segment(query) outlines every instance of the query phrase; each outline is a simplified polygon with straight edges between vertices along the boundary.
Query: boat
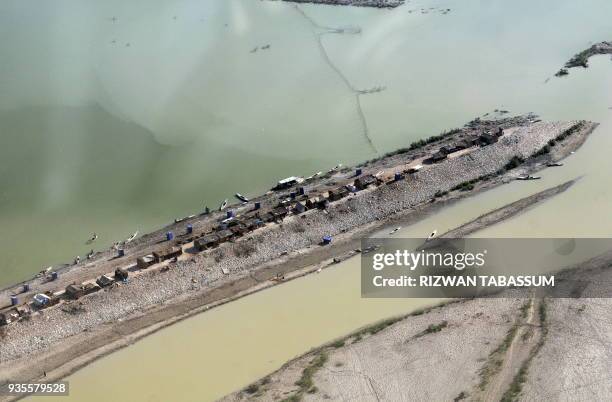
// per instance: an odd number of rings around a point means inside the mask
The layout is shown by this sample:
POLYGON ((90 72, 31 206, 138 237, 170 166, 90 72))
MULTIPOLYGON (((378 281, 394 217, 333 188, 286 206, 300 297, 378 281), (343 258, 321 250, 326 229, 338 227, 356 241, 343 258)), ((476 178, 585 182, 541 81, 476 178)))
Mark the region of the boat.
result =
POLYGON ((390 232, 389 231, 389 235, 393 235, 394 234, 402 228, 400 227, 398 227, 394 229, 390 232))
POLYGON ((220 211, 226 208, 228 204, 228 200, 226 198, 222 203, 219 208, 219 212, 220 211))
POLYGON ((177 223, 182 222, 189 219, 195 218, 195 215, 190 215, 185 217, 179 218, 175 218, 174 222, 177 223))
POLYGON ((546 164, 547 167, 559 167, 563 166, 563 163, 555 162, 551 162, 546 164))
POLYGON ((301 177, 292 176, 287 178, 286 178, 279 181, 276 186, 271 189, 275 191, 286 189, 291 187, 297 184, 303 183, 305 179, 301 177))
POLYGON ((516 178, 518 180, 528 181, 526 180, 537 180, 542 178, 540 176, 522 175, 521 175, 516 178))
POLYGON ((227 224, 235 219, 235 217, 231 216, 231 217, 223 219, 221 222, 223 224, 227 224))
POLYGON ((316 173, 310 176, 309 176, 305 179, 306 181, 320 176, 324 173, 321 171, 320 171, 316 173))
POLYGON ((265 50, 270 48, 270 44, 267 44, 263 46, 260 48, 263 50, 265 50))
POLYGON ((340 163, 338 164, 327 172, 329 174, 333 173, 340 170, 341 169, 343 165, 340 163))
POLYGON ((139 232, 138 231, 134 232, 130 237, 127 238, 125 242, 126 244, 134 240, 137 236, 139 232))
POLYGON ((91 238, 87 240, 86 244, 90 244, 94 242, 96 239, 97 241, 98 235, 94 232, 91 238))
POLYGON ((431 240, 432 239, 436 236, 437 232, 437 230, 433 230, 430 234, 426 240, 427 241, 431 240))
POLYGON ((237 199, 241 201, 247 203, 245 202, 249 202, 249 199, 241 194, 240 193, 236 193, 235 196, 237 199))

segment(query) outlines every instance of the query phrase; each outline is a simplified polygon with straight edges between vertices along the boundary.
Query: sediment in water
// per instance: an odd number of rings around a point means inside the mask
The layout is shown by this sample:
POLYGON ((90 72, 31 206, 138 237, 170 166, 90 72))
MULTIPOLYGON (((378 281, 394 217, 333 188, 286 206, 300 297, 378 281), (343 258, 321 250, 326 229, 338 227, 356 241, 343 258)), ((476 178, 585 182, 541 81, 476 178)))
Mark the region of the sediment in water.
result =
MULTIPOLYGON (((394 221, 416 219, 446 203, 511 180, 513 176, 544 168, 546 161, 560 159, 579 147, 596 125, 589 122, 550 123, 535 121, 532 116, 488 121, 473 121, 465 127, 364 164, 362 175, 378 173, 380 183, 331 203, 325 210, 314 209, 285 219, 281 224, 270 224, 213 250, 198 253, 185 244, 186 255, 183 259, 135 272, 128 284, 120 284, 81 298, 76 309, 51 308, 5 328, 0 353, 3 357, 0 382, 16 378, 21 381, 37 379, 46 371, 49 379, 61 377, 95 358, 169 324, 219 304, 278 283, 278 279, 321 262, 345 254, 358 247, 360 238, 394 221), (413 174, 405 174, 406 168, 425 159, 440 148, 501 126, 506 133, 491 145, 462 150, 413 174), (324 247, 319 245, 322 235, 334 236, 332 244, 324 247), (524 161, 516 166, 508 166, 517 157, 524 161)), ((335 171, 324 177, 305 182, 306 198, 316 194, 323 195, 355 180, 355 173, 350 171, 335 171)), ((85 266, 76 266, 62 275, 62 281, 82 281, 105 272, 125 260, 108 259, 108 254, 85 266)), ((158 247, 166 229, 143 237, 128 250, 130 258, 158 247)), ((200 233, 217 224, 222 212, 189 220, 200 233)), ((279 193, 271 193, 255 199, 272 204, 278 202, 279 193)), ((36 292, 62 284, 34 282, 32 291, 36 292)), ((237 215, 249 215, 250 206, 234 207, 237 215)))

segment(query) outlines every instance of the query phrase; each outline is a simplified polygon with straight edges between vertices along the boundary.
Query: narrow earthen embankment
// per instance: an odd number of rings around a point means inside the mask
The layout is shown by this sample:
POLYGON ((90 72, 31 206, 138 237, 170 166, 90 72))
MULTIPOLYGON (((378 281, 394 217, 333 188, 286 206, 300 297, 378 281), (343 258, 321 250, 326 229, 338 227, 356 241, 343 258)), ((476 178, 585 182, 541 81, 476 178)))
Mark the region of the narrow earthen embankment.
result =
POLYGON ((340 6, 372 7, 373 8, 394 8, 404 4, 404 0, 282 0, 284 1, 298 3, 305 3, 320 4, 340 6))
POLYGON ((574 56, 565 64, 564 68, 560 69, 555 75, 558 77, 565 76, 569 74, 568 69, 577 67, 588 68, 588 62, 591 57, 598 55, 608 54, 612 54, 612 42, 603 41, 595 44, 574 56))
MULTIPOLYGON (((100 291, 58 308, 49 308, 30 318, 5 327, 2 331, 3 340, 0 347, 2 357, 0 381, 40 379, 45 371, 49 380, 60 378, 90 361, 162 327, 219 304, 278 283, 280 278, 307 273, 312 265, 346 255, 359 246, 359 239, 392 222, 415 220, 448 203, 510 180, 518 174, 525 174, 544 168, 547 161, 558 160, 578 148, 597 125, 589 122, 571 122, 559 123, 529 122, 524 125, 507 128, 507 133, 494 144, 476 148, 427 167, 409 177, 388 181, 332 203, 324 210, 314 210, 287 218, 282 224, 262 228, 237 241, 224 244, 213 250, 190 255, 186 259, 141 272, 134 280, 100 291), (319 243, 322 235, 333 235, 332 245, 321 247, 319 243)), ((397 168, 419 161, 420 150, 410 153, 397 153, 366 166, 372 169, 389 170, 392 177, 397 168)))

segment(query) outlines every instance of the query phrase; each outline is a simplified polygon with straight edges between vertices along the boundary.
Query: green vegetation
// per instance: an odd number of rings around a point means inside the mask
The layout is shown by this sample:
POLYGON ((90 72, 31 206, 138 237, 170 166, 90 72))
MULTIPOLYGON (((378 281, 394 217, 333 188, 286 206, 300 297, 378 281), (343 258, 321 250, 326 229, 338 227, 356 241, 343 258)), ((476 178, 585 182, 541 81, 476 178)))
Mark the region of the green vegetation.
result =
POLYGON ((408 147, 400 148, 396 150, 388 152, 381 156, 370 160, 364 163, 364 167, 365 166, 388 157, 406 153, 410 151, 416 150, 425 146, 439 141, 447 137, 461 132, 463 129, 456 128, 430 137, 413 142, 408 147))
POLYGON ((264 390, 263 391, 262 387, 270 382, 270 378, 269 377, 265 377, 260 381, 256 383, 251 384, 244 389, 244 392, 250 395, 258 396, 262 394, 264 390))
POLYGON ((430 324, 425 331, 427 333, 436 333, 441 331, 442 329, 447 327, 448 326, 448 322, 445 320, 438 324, 430 324))
POLYGON ((535 158, 543 155, 548 154, 556 144, 562 141, 571 135, 581 130, 584 126, 584 122, 579 122, 564 131, 557 137, 548 141, 547 145, 546 145, 536 152, 530 157, 535 158))
MULTIPOLYGON (((338 348, 346 345, 346 341, 352 339, 352 343, 358 342, 368 335, 373 335, 394 324, 410 316, 416 316, 424 314, 438 308, 454 303, 458 303, 463 300, 449 300, 441 303, 437 305, 417 310, 407 315, 391 318, 385 320, 359 330, 339 340, 320 348, 315 357, 303 371, 299 380, 295 383, 299 388, 294 394, 282 400, 281 402, 300 402, 305 393, 315 393, 319 390, 314 386, 313 379, 315 373, 323 367, 328 360, 328 352, 329 348, 338 348)), ((447 325, 446 320, 437 325, 430 325, 426 331, 431 332, 438 332, 447 325)), ((345 364, 341 362, 336 362, 333 366, 340 367, 345 364)), ((267 378, 264 381, 270 382, 267 378)), ((264 385, 263 380, 260 385, 264 385)), ((254 386, 251 390, 255 390, 254 386)))
MULTIPOLYGON (((459 190, 462 191, 470 191, 474 189, 474 184, 475 184, 484 178, 486 177, 484 176, 477 178, 469 181, 463 182, 452 188, 451 191, 459 190)), ((490 176, 486 176, 487 179, 490 176)))
POLYGON ((365 335, 373 335, 379 332, 393 324, 400 321, 406 317, 395 317, 393 318, 387 319, 372 325, 364 328, 358 331, 352 335, 356 338, 362 339, 365 335))
POLYGON ((428 334, 436 333, 441 331, 448 326, 448 322, 445 320, 437 324, 431 324, 424 330, 420 333, 415 336, 417 338, 425 335, 428 334))
POLYGON ((254 383, 254 384, 249 385, 245 390, 245 392, 252 395, 259 391, 259 384, 254 383))
POLYGON ((532 302, 531 298, 528 302, 528 303, 523 304, 520 309, 521 314, 521 318, 525 319, 527 316, 528 312, 531 307, 532 303, 532 302))
POLYGON ((300 387, 297 395, 301 396, 305 392, 312 393, 316 392, 316 387, 314 387, 313 378, 315 373, 327 362, 328 358, 327 352, 321 351, 310 363, 303 371, 301 377, 295 384, 300 387))
POLYGON ((504 168, 506 171, 511 170, 519 166, 526 161, 520 156, 515 156, 511 158, 511 159, 504 167, 504 168))
POLYGON ((539 305, 539 316, 542 333, 542 335, 538 343, 531 351, 527 359, 524 361, 509 387, 502 397, 501 402, 511 402, 516 400, 522 391, 522 387, 526 380, 529 366, 534 357, 538 354, 545 341, 545 338, 548 332, 547 321, 546 323, 547 307, 546 301, 544 298, 539 305))
MULTIPOLYGON (((527 161, 522 157, 518 155, 512 157, 508 163, 505 166, 494 173, 481 176, 475 179, 461 183, 453 187, 450 191, 470 191, 474 189, 475 185, 479 182, 487 180, 497 176, 503 175, 504 173, 521 165, 527 161)), ((549 140, 547 144, 535 153, 531 155, 531 158, 535 158, 549 153, 556 144, 582 129, 584 125, 584 122, 578 122, 563 132, 554 139, 549 140)), ((438 197, 446 194, 447 192, 438 191, 434 197, 438 197)))
POLYGON ((409 148, 406 150, 415 150, 420 148, 424 146, 441 140, 450 135, 460 133, 463 129, 453 129, 446 132, 442 132, 441 134, 416 141, 410 144, 409 148))
POLYGON ((565 66, 567 68, 578 67, 582 67, 587 68, 588 66, 588 60, 589 58, 592 54, 592 49, 590 48, 588 49, 583 51, 577 54, 568 61, 565 66))
POLYGON ((543 155, 548 154, 551 150, 551 146, 547 144, 539 150, 533 154, 532 153, 532 157, 536 158, 543 155))
POLYGON ((484 390, 490 379, 493 376, 499 371, 503 362, 502 354, 506 351, 512 342, 521 324, 517 321, 508 331, 504 339, 498 347, 493 351, 490 354, 486 364, 479 372, 481 379, 479 386, 480 390, 484 390))
MULTIPOLYGON (((490 379, 493 376, 499 371, 503 362, 503 355, 511 344, 515 337, 518 330, 522 324, 522 320, 517 320, 508 331, 505 337, 498 347, 490 353, 487 363, 482 367, 479 373, 481 378, 479 385, 479 389, 484 390, 490 379)), ((520 309, 522 319, 526 318, 527 312, 531 306, 532 301, 531 299, 523 304, 520 309)))
POLYGON ((585 122, 581 121, 572 126, 556 137, 557 142, 561 141, 573 134, 579 131, 583 128, 585 122))

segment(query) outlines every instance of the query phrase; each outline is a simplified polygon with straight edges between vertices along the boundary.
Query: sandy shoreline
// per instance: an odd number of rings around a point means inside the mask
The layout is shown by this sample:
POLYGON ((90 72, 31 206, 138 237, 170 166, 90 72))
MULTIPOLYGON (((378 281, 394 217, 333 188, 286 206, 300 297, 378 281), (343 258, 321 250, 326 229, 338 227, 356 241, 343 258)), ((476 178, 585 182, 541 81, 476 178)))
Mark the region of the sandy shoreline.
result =
POLYGON ((602 400, 609 398, 612 382, 609 378, 612 356, 608 353, 612 302, 607 298, 582 298, 582 294, 608 295, 612 281, 612 251, 562 271, 570 288, 579 282, 583 293, 571 298, 538 297, 528 289, 503 291, 502 297, 455 300, 409 314, 376 323, 321 346, 284 364, 280 369, 242 389, 221 399, 228 402, 249 400, 264 401, 286 400, 291 401, 355 400, 366 401, 395 400, 464 400, 468 401, 529 400, 602 400))
MULTIPOLYGON (((228 275, 219 274, 217 279, 193 288, 191 292, 167 298, 152 299, 148 307, 139 307, 124 314, 122 319, 85 326, 79 332, 59 337, 60 341, 54 341, 52 346, 42 343, 29 354, 3 362, 1 383, 10 379, 31 380, 40 380, 43 371, 47 372, 46 382, 61 378, 95 359, 173 323, 218 305, 277 284, 273 279, 278 275, 284 275, 286 280, 308 274, 320 264, 327 265, 335 258, 344 258, 359 246, 359 239, 395 222, 414 222, 449 203, 486 189, 502 184, 508 177, 501 176, 475 182, 474 190, 468 192, 456 191, 434 198, 435 202, 421 203, 408 208, 392 205, 382 212, 382 217, 345 230, 336 225, 333 245, 326 247, 297 247, 290 236, 300 236, 299 230, 288 237, 286 228, 295 227, 297 218, 290 219, 279 227, 261 233, 263 240, 284 238, 290 243, 287 250, 272 258, 268 253, 269 260, 257 264, 255 257, 241 259, 226 256, 217 265, 233 267, 228 275), (242 261, 243 266, 252 268, 240 270, 235 261, 242 261)), ((547 157, 557 161, 579 147, 596 125, 590 123, 584 130, 566 139, 562 145, 554 147, 547 157)), ((210 260, 215 258, 208 253, 201 260, 180 262, 169 272, 182 272, 191 276, 195 265, 212 267, 210 260)), ((381 189, 391 194, 379 194, 378 189, 364 193, 363 198, 371 200, 394 196, 404 183, 399 182, 381 189)), ((159 287, 161 272, 151 271, 138 280, 144 292, 148 285, 159 287)), ((97 293, 81 300, 86 310, 97 303, 109 301, 108 295, 97 293)), ((344 221, 351 212, 342 212, 344 205, 358 198, 350 198, 329 209, 331 213, 336 214, 344 221)), ((534 161, 519 168, 519 172, 533 172, 546 166, 540 161, 534 161)), ((335 225, 339 222, 336 217, 323 217, 319 215, 308 216, 304 221, 314 223, 321 219, 335 225)), ((121 287, 105 294, 115 293, 115 300, 132 295, 137 289, 121 294, 131 286, 121 287)), ((14 341, 13 328, 9 328, 4 339, 14 341)), ((78 316, 65 316, 60 314, 65 320, 86 321, 78 316)), ((32 317, 31 322, 15 324, 25 326, 32 325, 40 317, 32 317)), ((185 278, 193 281, 196 277, 182 278, 179 273, 178 280, 185 284, 185 278)), ((323 230, 319 230, 311 237, 318 238, 323 230)), ((356 215, 356 222, 363 222, 361 215, 356 215)), ((558 131, 569 125, 556 126, 558 131)), ((46 316, 57 314, 50 310, 46 316)), ((277 243, 275 250, 283 249, 277 243)), ((206 271, 207 276, 213 276, 210 271, 206 271)), ((96 310, 85 314, 97 314, 96 310)))

